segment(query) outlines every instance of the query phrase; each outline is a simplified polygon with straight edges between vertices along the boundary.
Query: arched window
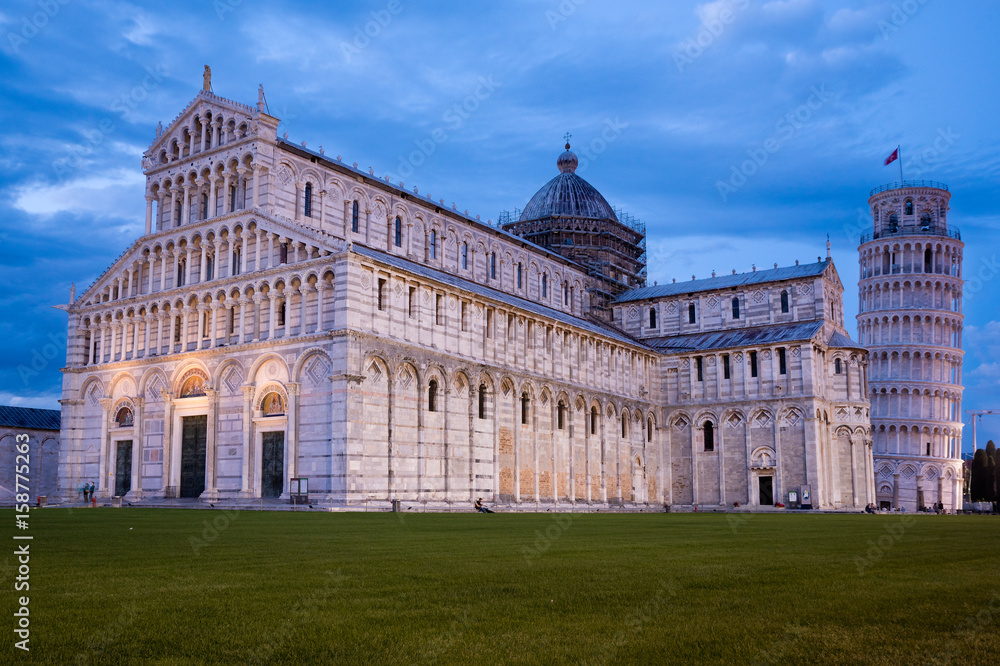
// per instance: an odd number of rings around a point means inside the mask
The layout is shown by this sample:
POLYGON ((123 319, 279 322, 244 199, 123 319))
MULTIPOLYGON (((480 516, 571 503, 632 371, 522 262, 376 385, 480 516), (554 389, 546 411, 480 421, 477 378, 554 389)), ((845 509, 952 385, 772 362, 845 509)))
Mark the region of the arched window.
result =
POLYGON ((527 393, 523 391, 521 398, 521 423, 527 426, 529 413, 530 399, 527 393))
POLYGON ((709 421, 705 421, 703 425, 704 431, 704 451, 714 451, 714 425, 709 421))
POLYGON ((731 304, 732 306, 732 318, 737 321, 740 317, 740 302, 738 297, 734 297, 731 304))
POLYGON ((547 274, 543 272, 541 279, 541 292, 542 298, 547 298, 547 274))
POLYGON ((115 421, 119 427, 132 427, 134 423, 132 410, 127 407, 121 407, 118 411, 115 417, 115 421))
POLYGON ((780 295, 781 313, 789 313, 789 296, 787 290, 783 290, 780 295))
POLYGON ((567 281, 564 281, 563 286, 563 291, 564 305, 569 305, 569 286, 567 281))
POLYGON ((650 417, 647 421, 647 442, 652 442, 653 436, 654 425, 652 420, 650 417))
POLYGON ((895 213, 891 213, 889 221, 889 232, 894 233, 898 231, 898 215, 895 213))
POLYGON ((354 200, 352 206, 352 219, 351 226, 352 232, 358 233, 359 229, 359 202, 356 200, 354 200))
POLYGON ((696 309, 694 303, 690 303, 688 309, 689 324, 693 324, 696 323, 696 309))
POLYGON ((933 272, 933 253, 931 248, 926 248, 924 255, 924 272, 928 273, 933 272))
POLYGON ((465 242, 463 242, 461 250, 461 262, 463 270, 468 270, 468 244, 465 242))
POLYGON ((591 412, 591 420, 590 428, 592 436, 597 434, 598 412, 597 407, 592 407, 591 412))
POLYGON ((520 289, 522 288, 522 278, 523 268, 521 263, 519 262, 517 266, 517 288, 520 289))
POLYGON ((262 402, 262 415, 266 417, 275 416, 280 416, 285 413, 283 401, 280 394, 276 392, 269 392, 264 398, 262 402))
POLYGON ((838 375, 842 373, 842 362, 840 358, 836 358, 834 364, 835 374, 839 374, 838 375))
POLYGON ((930 229, 932 225, 932 220, 931 216, 929 212, 925 211, 921 216, 921 230, 926 231, 930 229))
POLYGON ((431 230, 429 240, 429 255, 431 259, 436 259, 437 239, 436 230, 431 230))
POLYGON ((623 413, 621 417, 621 437, 625 439, 628 435, 628 418, 627 414, 623 413))
POLYGON ((904 210, 904 215, 914 215, 914 207, 912 199, 907 199, 905 203, 904 210))
POLYGON ((496 253, 492 251, 490 258, 490 278, 496 280, 496 253))
POLYGON ((566 406, 564 402, 560 400, 557 406, 557 428, 561 430, 565 428, 565 414, 566 406))
POLYGON ((437 401, 438 383, 435 379, 431 379, 428 388, 428 411, 433 412, 437 412, 437 401))
POLYGON ((479 386, 478 399, 478 419, 486 419, 487 401, 487 387, 484 383, 479 386))
POLYGON ((394 228, 394 243, 396 247, 401 247, 402 243, 402 224, 401 219, 398 215, 395 219, 394 228))
POLYGON ((650 307, 649 312, 649 328, 654 329, 657 327, 657 315, 655 307, 650 307))
POLYGON ((304 216, 311 217, 312 209, 312 184, 307 182, 305 185, 304 196, 304 216))
POLYGON ((202 212, 202 219, 209 219, 208 201, 208 195, 203 193, 201 198, 202 212))

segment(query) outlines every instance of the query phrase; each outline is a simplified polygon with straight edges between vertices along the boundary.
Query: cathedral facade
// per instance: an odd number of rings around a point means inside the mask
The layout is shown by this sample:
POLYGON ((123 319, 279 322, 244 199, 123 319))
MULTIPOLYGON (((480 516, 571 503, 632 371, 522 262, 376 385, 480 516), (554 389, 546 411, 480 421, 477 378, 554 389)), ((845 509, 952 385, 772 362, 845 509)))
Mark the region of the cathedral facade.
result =
POLYGON ((59 481, 66 496, 83 481, 95 481, 99 497, 233 499, 286 498, 307 488, 310 496, 346 507, 404 501, 444 507, 481 498, 515 508, 769 505, 790 502, 812 508, 857 509, 874 500, 865 352, 843 330, 842 287, 831 261, 658 287, 645 287, 643 232, 632 220, 621 219, 598 192, 575 173, 576 159, 569 148, 558 158, 559 173, 516 218, 496 226, 435 200, 281 137, 261 98, 255 108, 217 96, 205 88, 155 139, 142 160, 147 183, 145 232, 68 307, 69 339, 64 379, 59 481))

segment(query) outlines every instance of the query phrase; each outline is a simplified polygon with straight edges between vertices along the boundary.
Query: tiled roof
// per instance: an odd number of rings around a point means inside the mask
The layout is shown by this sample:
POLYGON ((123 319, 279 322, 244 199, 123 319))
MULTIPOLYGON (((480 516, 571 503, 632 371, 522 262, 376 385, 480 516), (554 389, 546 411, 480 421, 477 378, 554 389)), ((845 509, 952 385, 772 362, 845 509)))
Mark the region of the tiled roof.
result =
POLYGON ((828 347, 866 349, 861 345, 854 341, 849 337, 835 331, 831 336, 828 342, 828 347))
POLYGON ((462 290, 474 293, 486 299, 503 303, 512 307, 530 312, 538 316, 553 319, 568 325, 583 329, 593 334, 605 337, 630 346, 649 349, 648 346, 612 328, 591 320, 580 318, 552 308, 480 284, 397 256, 355 244, 352 250, 358 254, 422 277, 449 285, 462 290))
POLYGON ((656 350, 667 354, 732 348, 811 340, 824 324, 822 320, 813 321, 704 332, 647 339, 643 340, 656 350))
POLYGON ((637 288, 626 292, 616 299, 614 303, 623 303, 633 301, 658 298, 683 294, 778 281, 816 277, 820 276, 832 262, 831 258, 819 262, 773 269, 760 270, 753 272, 719 276, 718 277, 637 288))
POLYGON ((61 412, 57 410, 28 408, 9 406, 0 406, 0 426, 29 429, 48 430, 59 431, 61 412))

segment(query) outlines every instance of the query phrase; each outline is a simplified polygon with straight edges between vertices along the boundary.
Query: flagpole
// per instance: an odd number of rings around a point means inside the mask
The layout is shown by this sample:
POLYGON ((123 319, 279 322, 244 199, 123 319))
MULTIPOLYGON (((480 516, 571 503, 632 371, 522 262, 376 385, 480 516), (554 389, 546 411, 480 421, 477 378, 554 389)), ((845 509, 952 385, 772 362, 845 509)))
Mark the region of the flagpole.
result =
POLYGON ((900 185, 902 188, 903 184, 902 160, 901 158, 901 145, 897 145, 897 152, 899 164, 900 172, 900 185))

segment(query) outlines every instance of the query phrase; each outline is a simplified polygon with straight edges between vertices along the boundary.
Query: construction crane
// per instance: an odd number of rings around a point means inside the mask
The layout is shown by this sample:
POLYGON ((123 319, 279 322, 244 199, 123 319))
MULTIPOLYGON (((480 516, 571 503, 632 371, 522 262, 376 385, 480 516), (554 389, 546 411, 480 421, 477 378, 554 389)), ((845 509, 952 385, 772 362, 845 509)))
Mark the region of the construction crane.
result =
POLYGON ((977 432, 976 425, 977 421, 981 421, 982 415, 1000 415, 1000 410, 966 410, 966 413, 972 416, 972 428, 974 452, 977 450, 977 432))

